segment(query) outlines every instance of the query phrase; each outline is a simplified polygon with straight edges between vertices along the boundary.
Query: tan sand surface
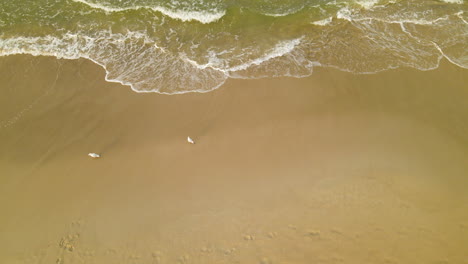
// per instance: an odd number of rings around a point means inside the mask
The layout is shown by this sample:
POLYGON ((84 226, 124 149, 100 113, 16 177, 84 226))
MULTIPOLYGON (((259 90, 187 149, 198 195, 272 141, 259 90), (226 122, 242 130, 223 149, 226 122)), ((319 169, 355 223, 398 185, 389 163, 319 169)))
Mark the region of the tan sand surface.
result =
POLYGON ((370 75, 356 75, 318 67, 311 77, 302 79, 287 78, 252 80, 230 80, 220 89, 210 93, 178 95, 138 94, 119 84, 104 82, 104 71, 87 60, 70 61, 28 56, 0 57, 0 263, 94 263, 98 264, 215 263, 305 264, 314 263, 468 263, 468 71, 445 63, 437 70, 425 72, 402 69, 370 75), (102 155, 94 160, 86 155, 91 151, 102 155), (187 135, 196 140, 195 146, 186 142, 187 135))

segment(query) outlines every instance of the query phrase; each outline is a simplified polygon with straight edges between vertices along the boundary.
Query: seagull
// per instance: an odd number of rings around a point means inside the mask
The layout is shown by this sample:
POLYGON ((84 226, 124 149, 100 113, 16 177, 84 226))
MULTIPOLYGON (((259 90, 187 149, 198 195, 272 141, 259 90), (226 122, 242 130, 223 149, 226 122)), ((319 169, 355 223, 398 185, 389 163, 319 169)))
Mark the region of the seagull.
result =
POLYGON ((100 155, 96 153, 90 153, 87 155, 93 158, 100 158, 100 155))
POLYGON ((192 138, 188 137, 187 136, 187 141, 192 144, 195 144, 194 140, 192 138))

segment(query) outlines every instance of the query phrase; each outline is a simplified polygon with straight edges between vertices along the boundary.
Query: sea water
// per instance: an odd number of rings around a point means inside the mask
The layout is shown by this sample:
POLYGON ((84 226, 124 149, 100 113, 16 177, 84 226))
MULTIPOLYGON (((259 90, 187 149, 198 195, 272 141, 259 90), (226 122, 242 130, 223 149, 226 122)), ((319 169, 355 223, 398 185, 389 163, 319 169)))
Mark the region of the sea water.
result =
POLYGON ((314 67, 332 67, 355 73, 372 73, 402 67, 408 67, 424 70, 436 69, 443 58, 460 67, 468 68, 468 2, 463 0, 261 0, 254 1, 238 0, 0 0, 0 56, 19 54, 41 55, 69 59, 87 58, 106 69, 106 80, 129 85, 135 92, 155 92, 169 94, 192 92, 207 92, 218 88, 229 78, 257 78, 283 76, 304 77, 312 74, 314 67))

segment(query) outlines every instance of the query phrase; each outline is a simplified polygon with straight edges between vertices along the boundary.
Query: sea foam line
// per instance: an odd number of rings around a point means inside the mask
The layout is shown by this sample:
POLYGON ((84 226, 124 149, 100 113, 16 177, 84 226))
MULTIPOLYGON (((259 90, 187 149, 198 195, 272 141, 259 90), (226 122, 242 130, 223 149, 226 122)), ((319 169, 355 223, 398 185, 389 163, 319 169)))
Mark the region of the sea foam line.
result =
MULTIPOLYGON (((162 94, 182 94, 191 92, 204 93, 211 91, 218 88, 224 83, 227 78, 226 74, 224 79, 209 87, 201 89, 181 90, 175 90, 168 92, 162 91, 157 87, 154 89, 144 90, 137 88, 138 82, 125 81, 125 77, 119 76, 112 78, 110 76, 115 73, 110 72, 106 64, 105 60, 97 59, 94 49, 99 46, 101 41, 111 40, 115 43, 121 42, 125 39, 131 38, 136 39, 142 39, 147 43, 150 41, 144 32, 129 32, 126 34, 120 34, 105 32, 96 36, 92 37, 84 35, 69 33, 64 34, 61 38, 49 35, 40 37, 24 37, 24 36, 9 38, 5 38, 0 33, 0 57, 4 56, 25 54, 35 56, 45 56, 54 57, 58 59, 67 59, 71 60, 82 59, 88 60, 102 67, 105 71, 105 75, 104 79, 108 82, 118 83, 125 86, 129 86, 134 92, 141 93, 150 93, 154 92, 162 94)), ((166 50, 152 43, 155 50, 166 53, 166 50)))
POLYGON ((459 66, 461 68, 468 69, 468 67, 458 63, 454 61, 446 55, 437 43, 433 41, 430 41, 440 53, 441 55, 442 56, 448 60, 450 62, 455 65, 459 66))
POLYGON ((263 15, 273 17, 282 17, 290 15, 295 14, 301 11, 305 8, 305 6, 301 6, 297 8, 292 8, 291 10, 281 13, 260 13, 263 15))
MULTIPOLYGON (((426 41, 427 43, 431 43, 439 53, 438 64, 436 68, 438 67, 442 58, 444 58, 448 60, 451 63, 458 66, 458 67, 468 69, 468 67, 463 65, 456 62, 446 55, 442 49, 436 42, 432 41, 426 41)), ((404 23, 400 23, 401 28, 403 32, 404 32, 414 39, 418 41, 422 41, 422 40, 418 38, 408 31, 404 25, 404 23)))
POLYGON ((328 18, 322 20, 311 22, 311 24, 320 26, 324 26, 327 25, 331 23, 333 18, 332 17, 328 17, 328 18))
MULTIPOLYGON (((70 60, 85 59, 90 61, 101 67, 105 72, 104 80, 108 82, 114 83, 118 83, 124 86, 129 86, 131 90, 137 93, 156 93, 170 95, 182 94, 191 93, 207 93, 214 90, 219 88, 225 83, 226 79, 221 82, 217 85, 205 90, 189 90, 166 92, 155 89, 151 90, 141 90, 137 89, 133 83, 118 79, 109 77, 111 73, 107 68, 106 65, 88 56, 84 55, 77 57, 69 56, 65 56, 61 54, 53 52, 41 52, 37 50, 29 49, 19 49, 11 50, 7 52, 0 48, 0 57, 4 56, 17 55, 26 55, 39 56, 54 57, 58 59, 66 59, 70 60)), ((4 125, 2 122, 0 127, 4 125)), ((0 38, 0 43, 2 40, 0 38)))
POLYGON ((274 48, 272 48, 270 52, 266 53, 264 56, 260 57, 239 65, 227 68, 222 68, 216 65, 213 61, 218 61, 216 57, 212 58, 208 63, 204 64, 200 64, 196 61, 189 58, 185 56, 181 56, 181 60, 182 59, 188 62, 194 66, 200 69, 204 69, 209 68, 229 74, 231 72, 233 72, 245 70, 252 66, 261 64, 272 59, 283 56, 292 51, 301 41, 304 38, 302 37, 294 39, 282 41, 276 44, 274 48))
POLYGON ((457 4, 463 4, 463 1, 465 0, 441 0, 446 3, 457 4))
POLYGON ((468 22, 464 19, 462 15, 465 13, 463 11, 459 11, 461 12, 456 13, 457 17, 459 17, 459 19, 463 21, 463 23, 467 24, 468 26, 468 22))
POLYGON ((301 38, 298 38, 286 41, 281 41, 280 43, 276 44, 274 48, 264 56, 258 58, 246 63, 236 66, 227 69, 228 72, 233 72, 243 70, 245 70, 254 65, 259 65, 265 62, 275 58, 283 56, 293 51, 296 46, 299 45, 303 37, 299 37, 301 38))
POLYGON ((375 6, 379 1, 380 0, 360 0, 355 2, 365 9, 369 9, 375 6))
POLYGON ((175 11, 164 7, 158 6, 137 6, 122 8, 111 7, 89 2, 85 0, 71 0, 77 3, 81 3, 86 5, 92 8, 101 10, 107 13, 117 12, 121 12, 129 10, 149 9, 154 11, 159 12, 174 19, 177 19, 186 22, 192 21, 194 20, 206 24, 218 21, 220 19, 226 14, 225 10, 215 12, 193 11, 175 11))
MULTIPOLYGON (((392 20, 388 20, 372 17, 364 17, 360 18, 352 17, 352 13, 350 9, 348 7, 344 7, 337 12, 336 17, 337 19, 341 19, 346 20, 351 22, 372 21, 377 21, 386 23, 390 24, 394 24, 407 23, 419 25, 432 25, 440 21, 443 21, 448 20, 450 15, 446 15, 432 20, 418 19, 410 19, 392 20)), ((460 12, 451 15, 456 15, 460 17, 460 12)))

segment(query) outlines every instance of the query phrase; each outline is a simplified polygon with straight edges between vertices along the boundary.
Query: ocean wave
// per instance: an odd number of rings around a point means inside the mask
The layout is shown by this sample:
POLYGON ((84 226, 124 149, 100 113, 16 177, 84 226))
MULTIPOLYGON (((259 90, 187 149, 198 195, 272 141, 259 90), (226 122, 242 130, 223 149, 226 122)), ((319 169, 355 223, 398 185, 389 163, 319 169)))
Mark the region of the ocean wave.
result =
MULTIPOLYGON (((468 26, 465 12, 456 5, 446 5, 439 9, 433 9, 431 4, 412 10, 406 1, 384 6, 388 1, 372 1, 367 9, 354 3, 312 9, 310 13, 302 12, 295 17, 268 19, 257 13, 234 11, 217 23, 206 25, 198 23, 180 23, 175 21, 155 18, 152 12, 141 12, 141 17, 123 13, 112 16, 82 8, 77 12, 85 10, 93 13, 93 21, 85 21, 75 28, 59 28, 58 19, 46 24, 38 31, 0 28, 0 56, 19 54, 43 55, 66 59, 89 59, 106 70, 106 80, 128 85, 136 92, 154 92, 168 94, 176 94, 190 92, 207 92, 219 87, 229 78, 257 78, 283 76, 302 77, 310 75, 316 66, 331 67, 355 73, 363 74, 404 67, 426 70, 437 68, 443 58, 462 68, 468 68, 468 26), (50 25, 58 29, 50 31, 50 25)), ((105 12, 120 12, 131 9, 137 10, 144 7, 115 8, 104 6, 95 7, 105 12)), ((71 0, 93 5, 99 0, 71 0)), ((83 21, 89 14, 77 15, 74 20, 83 21)))
POLYGON ((262 55, 240 64, 232 66, 226 61, 213 54, 208 63, 201 64, 183 54, 175 54, 155 44, 146 32, 130 32, 123 34, 104 32, 91 36, 85 34, 67 33, 62 36, 22 37, 5 38, 0 35, 0 56, 19 54, 41 55, 67 59, 85 58, 103 67, 106 72, 105 80, 130 86, 135 92, 143 93, 152 92, 167 94, 178 94, 190 92, 209 92, 221 86, 227 78, 258 78, 280 76, 302 77, 310 75, 314 66, 331 67, 355 73, 368 74, 403 66, 426 70, 437 68, 442 57, 460 67, 467 68, 468 63, 463 55, 453 54, 445 50, 451 49, 447 43, 443 44, 422 39, 414 33, 414 28, 407 28, 407 24, 400 22, 401 33, 395 32, 390 42, 389 32, 383 34, 378 26, 366 26, 365 38, 356 45, 351 46, 338 40, 336 43, 320 44, 330 38, 325 34, 322 39, 311 39, 307 36, 279 42, 262 55), (363 59, 363 54, 374 60, 363 59), (392 53, 388 53, 388 47, 392 47, 392 53), (405 34, 409 37, 405 40, 405 34))
POLYGON ((192 10, 172 9, 160 6, 143 6, 121 7, 117 7, 107 6, 100 4, 94 3, 84 0, 72 0, 73 2, 80 3, 84 4, 94 9, 98 9, 103 11, 107 13, 117 12, 121 12, 130 10, 149 9, 161 13, 166 16, 186 22, 191 21, 197 21, 202 23, 207 24, 218 21, 220 19, 226 14, 226 10, 212 10, 211 12, 205 11, 192 10))

